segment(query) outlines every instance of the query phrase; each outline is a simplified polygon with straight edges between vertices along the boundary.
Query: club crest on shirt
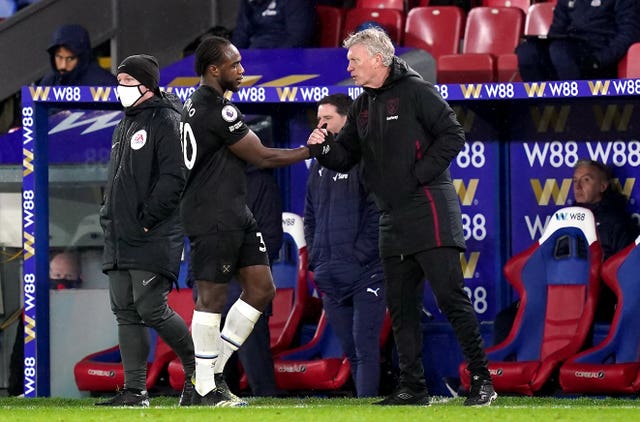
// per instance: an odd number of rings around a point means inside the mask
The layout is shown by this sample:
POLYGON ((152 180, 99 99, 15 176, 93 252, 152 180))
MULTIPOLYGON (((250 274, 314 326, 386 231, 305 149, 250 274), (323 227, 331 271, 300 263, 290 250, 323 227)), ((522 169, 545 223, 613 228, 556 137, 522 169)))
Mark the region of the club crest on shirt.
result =
POLYGON ((147 139, 147 134, 146 130, 142 129, 133 134, 130 144, 132 149, 134 150, 138 150, 142 148, 146 143, 147 139))
POLYGON ((230 105, 227 105, 223 107, 221 111, 221 115, 224 120, 228 122, 232 122, 236 120, 238 116, 238 112, 237 111, 234 107, 230 105))

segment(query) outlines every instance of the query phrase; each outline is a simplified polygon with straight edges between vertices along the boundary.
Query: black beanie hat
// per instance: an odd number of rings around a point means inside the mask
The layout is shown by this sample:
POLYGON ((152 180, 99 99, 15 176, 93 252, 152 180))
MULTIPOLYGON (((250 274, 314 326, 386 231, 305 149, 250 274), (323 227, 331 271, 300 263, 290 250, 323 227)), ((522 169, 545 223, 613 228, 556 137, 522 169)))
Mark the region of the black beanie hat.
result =
POLYGON ((142 54, 130 56, 124 59, 117 69, 117 73, 127 73, 132 76, 145 86, 159 95, 159 78, 160 80, 159 66, 156 58, 150 55, 142 54))

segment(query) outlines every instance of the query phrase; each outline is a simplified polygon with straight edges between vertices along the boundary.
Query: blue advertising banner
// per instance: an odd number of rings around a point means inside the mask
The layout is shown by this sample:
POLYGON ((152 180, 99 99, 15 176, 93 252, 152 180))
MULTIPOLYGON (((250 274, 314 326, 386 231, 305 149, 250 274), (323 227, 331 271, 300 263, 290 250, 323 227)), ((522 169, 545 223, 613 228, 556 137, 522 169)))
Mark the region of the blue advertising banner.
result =
POLYGON ((512 248, 513 254, 521 252, 527 248, 540 237, 552 214, 560 208, 575 204, 572 187, 573 167, 578 159, 586 158, 603 162, 613 170, 616 182, 624 194, 629 198, 629 210, 634 214, 636 219, 640 221, 640 191, 635 187, 640 161, 640 143, 636 139, 624 141, 591 141, 511 142, 509 146, 511 161, 510 177, 512 186, 522 187, 511 191, 511 205, 512 248))
POLYGON ((637 137, 638 131, 634 122, 640 121, 640 109, 632 102, 619 100, 605 103, 592 101, 576 103, 556 103, 541 105, 518 106, 517 112, 521 117, 513 126, 514 139, 509 143, 510 184, 520 188, 511 190, 511 200, 510 218, 512 255, 521 252, 539 238, 551 215, 558 209, 575 204, 572 186, 573 167, 579 159, 589 159, 599 161, 610 167, 620 189, 629 199, 629 211, 635 214, 635 218, 640 220, 640 191, 635 187, 640 163, 640 142, 637 137))

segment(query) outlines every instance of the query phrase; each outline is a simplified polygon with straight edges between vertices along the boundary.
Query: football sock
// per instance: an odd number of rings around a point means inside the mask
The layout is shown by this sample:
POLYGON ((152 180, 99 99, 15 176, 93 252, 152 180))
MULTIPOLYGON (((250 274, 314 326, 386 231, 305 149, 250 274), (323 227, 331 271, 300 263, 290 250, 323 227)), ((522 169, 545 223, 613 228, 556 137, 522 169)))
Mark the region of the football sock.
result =
POLYGON ((192 335, 194 344, 196 368, 195 373, 195 389, 202 397, 214 389, 215 389, 214 370, 219 357, 220 347, 220 330, 221 314, 204 312, 198 311, 194 311, 192 322, 192 335))
POLYGON ((220 355, 217 360, 215 367, 215 373, 222 373, 229 358, 244 342, 251 333, 256 322, 262 313, 239 298, 230 309, 227 315, 224 327, 221 334, 221 342, 220 355))

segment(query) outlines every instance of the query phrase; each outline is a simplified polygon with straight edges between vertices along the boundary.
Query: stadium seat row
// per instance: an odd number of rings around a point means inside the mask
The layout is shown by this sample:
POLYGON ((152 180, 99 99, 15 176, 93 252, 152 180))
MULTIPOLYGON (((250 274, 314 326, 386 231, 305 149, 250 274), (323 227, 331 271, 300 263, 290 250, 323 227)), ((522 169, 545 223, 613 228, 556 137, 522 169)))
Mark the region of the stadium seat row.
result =
MULTIPOLYGON (((632 243, 603 262, 594 216, 587 208, 569 207, 556 211, 539 239, 529 248, 511 258, 504 266, 504 274, 521 299, 511 331, 503 341, 486 349, 489 369, 497 392, 533 395, 553 386, 555 377, 565 393, 612 394, 636 394, 640 389, 640 327, 637 323, 637 310, 640 303, 638 266, 640 262, 640 236, 632 243), (589 335, 593 321, 602 283, 609 287, 618 300, 615 313, 607 337, 596 345, 590 345, 589 335)), ((470 374, 465 362, 460 367, 461 382, 466 389, 470 385, 470 374)))
MULTIPOLYGON (((396 45, 421 49, 430 53, 437 60, 437 82, 445 83, 521 82, 515 49, 524 37, 543 36, 547 34, 552 21, 555 2, 530 3, 525 14, 521 9, 531 1, 499 0, 484 0, 486 4, 500 4, 504 6, 482 6, 471 8, 467 17, 461 8, 454 6, 419 6, 410 9, 406 16, 400 10, 391 8, 371 8, 359 7, 347 10, 325 6, 317 6, 320 23, 320 47, 338 47, 343 39, 364 22, 373 21, 383 26, 396 45)), ((640 45, 631 48, 619 66, 619 78, 640 77, 640 64, 634 59, 640 52, 640 45)), ((368 3, 391 4, 391 1, 374 0, 368 3)))

